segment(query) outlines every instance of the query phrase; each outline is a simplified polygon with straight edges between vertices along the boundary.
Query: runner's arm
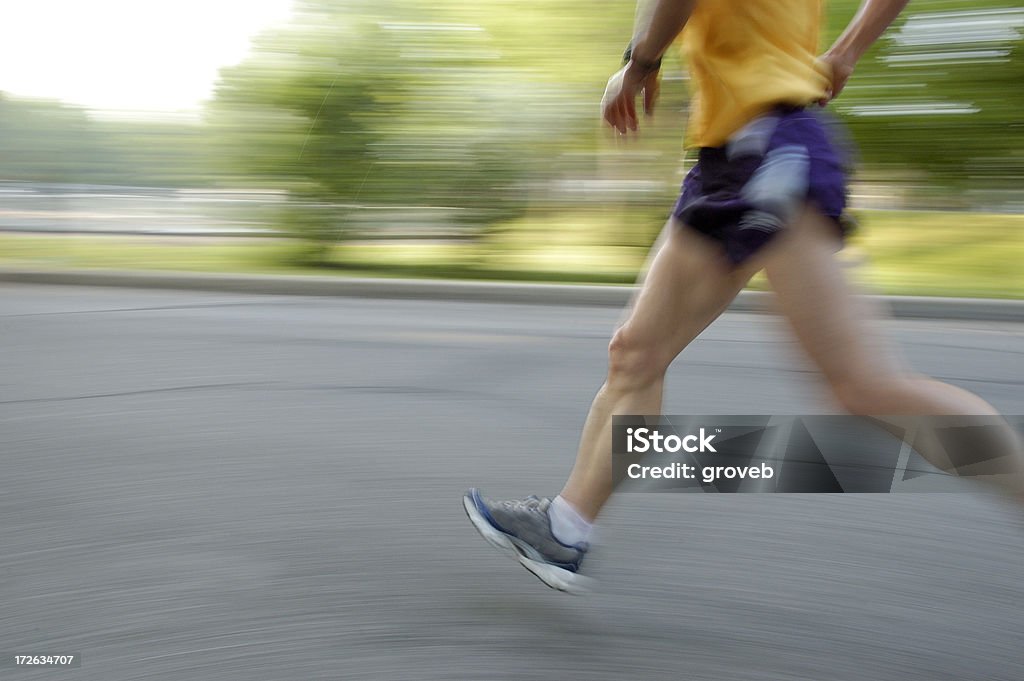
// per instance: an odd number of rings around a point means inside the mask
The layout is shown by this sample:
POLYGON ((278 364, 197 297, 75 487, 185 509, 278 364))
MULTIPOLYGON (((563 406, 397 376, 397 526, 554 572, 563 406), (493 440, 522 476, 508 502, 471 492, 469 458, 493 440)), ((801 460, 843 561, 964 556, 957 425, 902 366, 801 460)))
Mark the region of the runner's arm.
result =
POLYGON ((610 78, 602 102, 602 117, 608 124, 621 133, 638 129, 635 101, 637 94, 643 91, 645 113, 652 114, 658 90, 658 72, 661 57, 683 29, 697 0, 640 0, 637 10, 634 37, 630 45, 630 59, 626 66, 610 78))
POLYGON ((696 0, 640 0, 637 7, 636 22, 632 44, 632 59, 641 65, 657 63, 685 26, 696 4, 696 0))
POLYGON ((832 87, 827 98, 821 101, 822 105, 839 95, 859 60, 886 30, 908 4, 910 0, 863 0, 857 13, 840 36, 822 59, 831 66, 833 75, 832 87))

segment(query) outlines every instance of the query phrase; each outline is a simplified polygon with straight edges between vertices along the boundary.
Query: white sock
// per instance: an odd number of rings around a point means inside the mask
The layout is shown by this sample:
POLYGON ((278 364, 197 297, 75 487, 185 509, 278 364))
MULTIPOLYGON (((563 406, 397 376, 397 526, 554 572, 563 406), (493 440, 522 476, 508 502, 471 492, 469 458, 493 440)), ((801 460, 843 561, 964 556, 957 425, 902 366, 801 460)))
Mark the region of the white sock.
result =
POLYGON ((556 539, 566 545, 573 546, 583 543, 589 543, 593 530, 593 524, 582 517, 576 509, 559 495, 552 502, 548 510, 552 532, 556 539))

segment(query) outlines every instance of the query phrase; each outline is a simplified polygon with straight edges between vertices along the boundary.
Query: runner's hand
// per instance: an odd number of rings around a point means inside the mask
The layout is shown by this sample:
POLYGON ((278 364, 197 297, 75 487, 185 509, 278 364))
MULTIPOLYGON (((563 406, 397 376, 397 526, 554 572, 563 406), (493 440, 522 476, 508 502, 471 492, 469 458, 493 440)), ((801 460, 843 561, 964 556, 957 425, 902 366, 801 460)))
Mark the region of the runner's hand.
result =
POLYGON ((818 101, 819 106, 825 106, 840 94, 855 69, 855 60, 840 52, 834 52, 830 50, 819 59, 828 66, 831 74, 831 85, 825 97, 818 101))
POLYGON ((639 68, 632 61, 609 78, 601 104, 603 120, 621 134, 627 134, 628 130, 638 131, 638 124, 635 101, 638 94, 643 93, 643 105, 645 114, 652 116, 660 87, 658 70, 641 73, 639 68))

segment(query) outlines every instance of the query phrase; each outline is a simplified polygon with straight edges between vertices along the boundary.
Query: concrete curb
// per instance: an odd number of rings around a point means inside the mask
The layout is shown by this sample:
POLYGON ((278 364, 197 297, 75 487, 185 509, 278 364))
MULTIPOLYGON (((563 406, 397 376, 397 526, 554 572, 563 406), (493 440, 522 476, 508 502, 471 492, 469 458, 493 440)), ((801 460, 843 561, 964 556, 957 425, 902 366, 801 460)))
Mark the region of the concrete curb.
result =
MULTIPOLYGON (((0 282, 61 285, 121 287, 261 294, 436 300, 506 303, 621 307, 628 302, 634 288, 629 286, 573 285, 414 279, 355 278, 284 275, 217 274, 167 271, 71 270, 48 270, 0 268, 0 282)), ((874 298, 886 306, 894 317, 1024 322, 1024 301, 1014 300, 881 296, 874 298)), ((728 309, 735 311, 763 312, 768 309, 772 297, 765 292, 743 291, 728 309)))

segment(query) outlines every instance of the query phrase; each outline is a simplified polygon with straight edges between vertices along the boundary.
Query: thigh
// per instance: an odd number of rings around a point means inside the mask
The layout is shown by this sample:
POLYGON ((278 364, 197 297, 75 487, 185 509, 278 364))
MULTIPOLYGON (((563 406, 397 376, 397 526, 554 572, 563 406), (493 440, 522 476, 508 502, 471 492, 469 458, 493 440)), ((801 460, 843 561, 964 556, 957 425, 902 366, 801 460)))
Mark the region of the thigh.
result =
POLYGON ((808 205, 766 253, 765 268, 767 277, 776 294, 779 306, 803 348, 829 381, 835 384, 867 378, 871 375, 891 375, 900 369, 900 365, 876 325, 881 312, 862 296, 855 296, 841 265, 834 256, 840 245, 835 224, 808 205))
POLYGON ((757 270, 757 265, 736 268, 726 259, 719 244, 681 223, 675 218, 670 218, 656 244, 620 330, 629 336, 631 345, 648 348, 667 364, 726 308, 757 270))

